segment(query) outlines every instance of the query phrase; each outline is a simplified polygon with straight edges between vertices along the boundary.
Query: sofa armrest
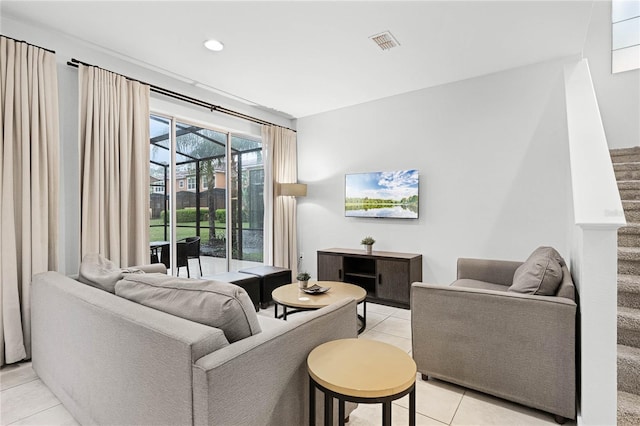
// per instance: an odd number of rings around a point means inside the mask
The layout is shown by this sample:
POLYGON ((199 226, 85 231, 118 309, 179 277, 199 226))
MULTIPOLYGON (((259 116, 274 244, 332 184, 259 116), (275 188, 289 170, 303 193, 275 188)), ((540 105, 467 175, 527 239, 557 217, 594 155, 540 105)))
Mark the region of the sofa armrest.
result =
POLYGON ((192 400, 192 366, 195 360, 228 344, 221 330, 183 319, 130 301, 110 293, 73 280, 56 272, 47 272, 33 276, 31 300, 32 359, 35 372, 81 424, 118 424, 189 425, 193 423, 192 400))
POLYGON ((283 322, 283 327, 269 330, 234 343, 198 360, 194 366, 194 424, 263 425, 283 425, 306 424, 308 420, 308 405, 309 385, 306 360, 309 353, 320 344, 332 340, 357 337, 356 304, 354 300, 345 300, 307 314, 303 317, 283 322))
POLYGON ((515 271, 524 262, 507 261, 503 260, 481 259, 459 258, 457 264, 457 279, 471 279, 509 286, 512 284, 515 271))
POLYGON ((412 287, 411 312, 413 356, 419 372, 570 418, 575 416, 575 338, 576 304, 571 300, 559 297, 530 295, 506 292, 414 283, 412 287))
POLYGON ((162 263, 153 263, 155 264, 150 264, 135 266, 130 267, 133 269, 138 269, 146 273, 156 273, 167 274, 167 270, 166 266, 162 263))

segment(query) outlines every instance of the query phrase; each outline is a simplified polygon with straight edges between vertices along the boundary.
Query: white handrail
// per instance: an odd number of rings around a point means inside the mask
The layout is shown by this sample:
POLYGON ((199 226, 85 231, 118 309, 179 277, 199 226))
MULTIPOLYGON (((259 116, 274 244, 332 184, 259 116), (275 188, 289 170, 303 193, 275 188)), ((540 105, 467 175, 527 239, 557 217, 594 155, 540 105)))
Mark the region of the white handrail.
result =
POLYGON ((610 157, 606 138, 587 60, 583 59, 579 63, 565 66, 565 79, 566 103, 574 213, 575 224, 593 226, 624 226, 626 222, 610 157))

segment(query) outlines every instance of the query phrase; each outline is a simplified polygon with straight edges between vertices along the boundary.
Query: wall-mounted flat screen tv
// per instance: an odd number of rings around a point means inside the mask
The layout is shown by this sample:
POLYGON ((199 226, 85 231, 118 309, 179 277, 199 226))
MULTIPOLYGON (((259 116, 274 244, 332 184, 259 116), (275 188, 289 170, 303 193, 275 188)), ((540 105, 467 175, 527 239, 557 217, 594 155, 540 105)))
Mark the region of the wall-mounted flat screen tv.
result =
POLYGON ((345 217, 390 218, 418 219, 419 193, 419 174, 417 170, 402 170, 400 171, 345 174, 345 217))

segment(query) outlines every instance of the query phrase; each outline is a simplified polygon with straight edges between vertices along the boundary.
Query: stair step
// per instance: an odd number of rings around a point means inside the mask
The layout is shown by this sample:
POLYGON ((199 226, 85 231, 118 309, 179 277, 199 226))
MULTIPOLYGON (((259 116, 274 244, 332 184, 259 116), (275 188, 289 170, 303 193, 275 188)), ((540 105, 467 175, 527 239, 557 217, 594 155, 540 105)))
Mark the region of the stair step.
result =
POLYGON ((619 228, 618 230, 618 234, 625 234, 629 235, 636 234, 640 234, 640 223, 636 222, 627 222, 627 225, 619 228))
POLYGON ((624 200, 640 200, 640 180, 623 180, 617 182, 618 187, 621 199, 624 200))
POLYGON ((627 225, 618 229, 618 245, 622 247, 640 247, 640 223, 627 223, 627 225))
POLYGON ((617 364, 618 390, 635 394, 640 394, 640 348, 636 348, 623 345, 617 345, 617 364))
POLYGON ((618 306, 637 309, 640 309, 640 276, 632 275, 622 275, 618 275, 618 283, 617 287, 618 293, 618 306))
POLYGON ((628 275, 640 275, 640 247, 618 247, 618 273, 628 275))
MULTIPOLYGON (((620 171, 614 171, 615 177, 617 181, 626 180, 640 180, 640 170, 622 170, 620 171)), ((629 163, 620 163, 623 164, 631 164, 629 163)), ((639 164, 637 163, 630 163, 633 164, 639 164)))
POLYGON ((610 153, 613 164, 614 163, 637 162, 640 161, 640 147, 631 147, 633 148, 614 149, 610 150, 610 153))
POLYGON ((628 162, 624 163, 617 163, 613 164, 614 170, 617 171, 625 171, 640 170, 640 162, 628 162))
POLYGON ((624 181, 618 182, 618 192, 620 192, 620 199, 623 200, 640 200, 640 188, 635 188, 631 187, 627 188, 620 188, 620 183, 625 182, 637 182, 632 180, 626 180, 628 181, 624 181))
POLYGON ((617 426, 635 426, 640 425, 640 396, 638 395, 619 391, 617 394, 617 426))
POLYGON ((640 261, 640 247, 619 247, 618 250, 618 259, 633 260, 640 261))
POLYGON ((610 149, 610 153, 612 157, 615 156, 627 155, 632 154, 640 154, 640 146, 633 146, 635 147, 622 148, 618 148, 610 149))
POLYGON ((640 201, 634 200, 622 200, 622 203, 626 219, 629 222, 640 222, 640 201))
POLYGON ((637 190, 640 189, 640 180, 621 180, 617 182, 617 184, 619 189, 629 189, 629 190, 633 189, 637 190))
POLYGON ((626 307, 618 307, 617 322, 618 336, 617 340, 618 344, 639 348, 640 348, 640 310, 626 307))
POLYGON ((630 162, 626 163, 615 163, 613 164, 615 176, 618 181, 629 180, 640 180, 640 162, 630 162))

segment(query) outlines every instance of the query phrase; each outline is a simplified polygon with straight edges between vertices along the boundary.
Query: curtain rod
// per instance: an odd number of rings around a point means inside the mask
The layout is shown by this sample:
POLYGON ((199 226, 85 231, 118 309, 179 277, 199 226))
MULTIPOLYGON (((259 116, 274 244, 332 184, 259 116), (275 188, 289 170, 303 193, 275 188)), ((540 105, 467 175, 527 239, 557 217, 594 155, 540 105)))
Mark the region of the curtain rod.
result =
MULTIPOLYGON (((295 130, 245 114, 217 105, 166 89, 123 75, 127 80, 138 82, 149 86, 152 92, 195 105, 208 109, 212 112, 217 112, 225 114, 248 121, 263 125, 270 125, 279 127, 296 132, 295 130)), ((80 63, 85 66, 97 68, 110 72, 112 72, 101 67, 83 62, 73 58, 66 64, 77 69, 80 63)))
POLYGON ((28 42, 23 40, 19 40, 9 36, 3 35, 5 34, 0 34, 0 36, 7 38, 19 43, 23 43, 49 52, 54 54, 57 53, 53 50, 42 47, 28 42))

